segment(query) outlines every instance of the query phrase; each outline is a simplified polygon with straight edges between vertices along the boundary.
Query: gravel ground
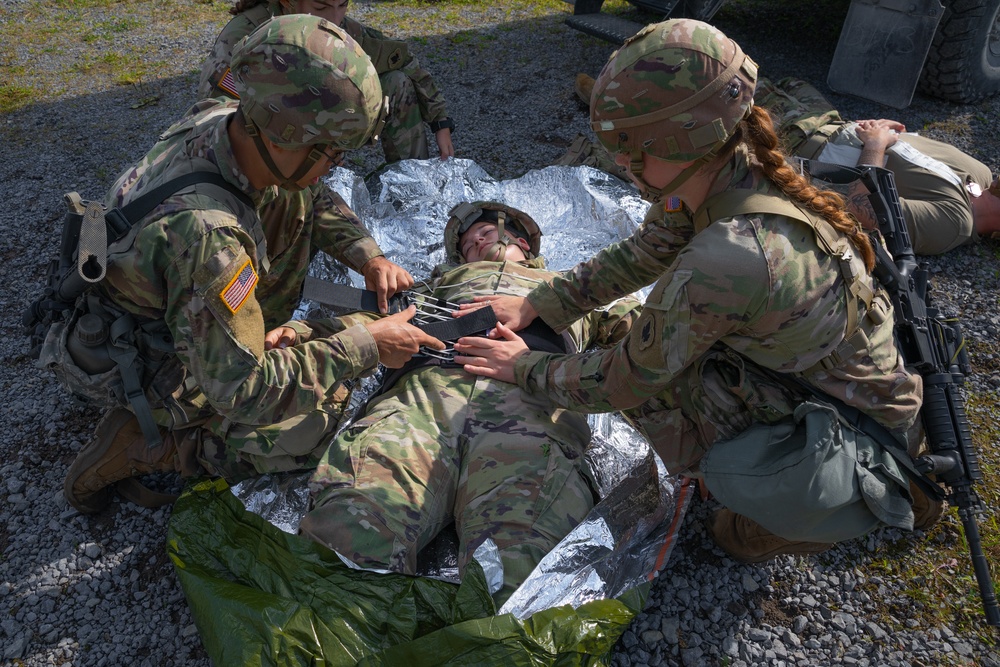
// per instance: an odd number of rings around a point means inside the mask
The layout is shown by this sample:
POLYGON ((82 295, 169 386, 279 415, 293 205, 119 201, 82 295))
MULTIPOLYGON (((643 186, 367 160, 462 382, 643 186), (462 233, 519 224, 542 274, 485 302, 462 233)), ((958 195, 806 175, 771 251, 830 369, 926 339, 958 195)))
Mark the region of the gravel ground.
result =
MULTIPOLYGON (((121 168, 142 154, 162 130, 191 104, 198 66, 224 20, 222 14, 165 28, 146 2, 111 4, 95 0, 84 19, 94 25, 138 15, 112 42, 71 38, 53 49, 34 49, 31 40, 0 44, 0 66, 13 78, 0 82, 0 91, 15 81, 58 91, 1 118, 0 192, 9 205, 0 209, 0 253, 4 259, 0 301, 0 351, 8 361, 0 382, 0 655, 3 665, 210 665, 163 547, 170 508, 152 511, 119 504, 98 517, 81 516, 64 502, 61 488, 66 469, 94 428, 96 415, 71 404, 49 375, 37 371, 27 357, 19 323, 25 303, 39 290, 46 262, 56 252, 64 192, 77 190, 87 198, 99 198, 121 168), (127 52, 131 65, 149 61, 151 74, 135 85, 111 85, 82 64, 113 51, 127 52)), ((763 566, 736 565, 714 548, 702 526, 714 504, 694 502, 674 558, 655 584, 647 608, 617 644, 613 665, 999 665, 993 633, 984 629, 953 516, 928 535, 881 531, 811 559, 780 558, 763 566), (921 564, 913 572, 901 576, 890 564, 903 559, 921 564)), ((542 10, 522 11, 485 3, 442 8, 432 3, 414 8, 364 0, 352 4, 352 14, 406 40, 442 86, 458 126, 455 142, 459 157, 471 158, 497 178, 509 178, 551 163, 586 125, 586 112, 572 94, 575 72, 597 73, 613 47, 564 27, 567 5, 550 2, 542 10)), ((808 2, 747 1, 723 9, 715 22, 739 42, 771 79, 793 74, 823 85, 847 1, 808 2)), ((971 342, 975 423, 996 424, 1000 378, 997 243, 969 245, 932 261, 937 298, 962 315, 971 342)), ((896 117, 913 129, 953 143, 1000 171, 1000 99, 962 107, 919 96, 904 112, 831 93, 830 98, 848 118, 896 117)), ((38 35, 68 2, 53 3, 53 17, 38 14, 34 0, 0 0, 0 29, 10 32, 19 21, 40 21, 38 35)), ((379 166, 378 153, 362 151, 353 164, 363 174, 379 166)), ((984 469, 996 467, 993 443, 982 443, 984 469)), ((204 0, 170 0, 178 6, 205 14, 204 0)), ((995 544, 993 522, 983 530, 995 544)))

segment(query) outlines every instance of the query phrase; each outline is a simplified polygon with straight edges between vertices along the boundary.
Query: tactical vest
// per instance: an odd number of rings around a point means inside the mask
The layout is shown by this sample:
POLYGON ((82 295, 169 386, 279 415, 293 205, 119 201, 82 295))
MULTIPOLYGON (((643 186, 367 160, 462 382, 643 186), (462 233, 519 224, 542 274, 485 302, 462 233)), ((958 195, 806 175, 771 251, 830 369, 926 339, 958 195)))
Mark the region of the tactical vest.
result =
POLYGON ((887 320, 891 307, 889 296, 881 286, 875 291, 863 280, 867 273, 861 259, 855 256, 854 250, 847 238, 820 215, 802 209, 780 192, 767 192, 740 189, 724 191, 707 199, 694 214, 695 235, 704 230, 712 221, 741 215, 776 214, 803 222, 813 230, 820 247, 830 257, 836 259, 844 283, 847 314, 844 339, 839 345, 817 363, 799 373, 800 376, 807 376, 820 370, 828 370, 840 366, 857 353, 869 347, 869 333, 887 320))

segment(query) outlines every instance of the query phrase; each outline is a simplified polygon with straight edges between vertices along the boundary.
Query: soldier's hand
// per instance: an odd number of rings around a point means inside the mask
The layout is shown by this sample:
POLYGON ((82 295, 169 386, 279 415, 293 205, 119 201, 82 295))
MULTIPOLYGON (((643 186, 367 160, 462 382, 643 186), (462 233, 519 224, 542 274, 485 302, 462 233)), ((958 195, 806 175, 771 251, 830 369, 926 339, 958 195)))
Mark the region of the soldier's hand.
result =
POLYGON ((451 136, 451 130, 448 128, 442 128, 435 133, 435 137, 439 150, 441 160, 445 160, 450 157, 453 157, 455 153, 451 136))
POLYGON ((536 311, 526 297, 506 295, 489 295, 475 297, 472 303, 461 304, 458 311, 454 311, 454 316, 459 317, 491 304, 498 320, 512 331, 518 331, 529 325, 538 315, 536 311))
POLYGON ((284 349, 287 347, 295 345, 297 339, 297 335, 295 330, 289 327, 281 326, 269 332, 265 335, 264 347, 265 351, 273 349, 284 349))
POLYGON ((885 149, 895 144, 898 139, 898 134, 905 131, 905 125, 897 121, 888 119, 872 119, 858 122, 855 130, 858 137, 864 144, 866 149, 877 148, 885 149))
POLYGON ((382 318, 366 325, 367 328, 374 338, 378 349, 380 363, 390 368, 398 368, 405 364, 423 346, 442 351, 446 344, 409 323, 416 312, 416 307, 412 305, 404 311, 382 318))
POLYGON ((410 273, 402 267, 388 260, 383 255, 371 259, 362 267, 361 271, 365 279, 367 289, 377 292, 379 311, 384 314, 388 312, 388 298, 392 296, 397 292, 407 290, 413 285, 414 281, 410 273))
POLYGON ((514 368, 518 359, 529 350, 524 341, 509 328, 499 323, 494 331, 496 338, 470 337, 460 338, 455 345, 456 354, 455 361, 461 364, 467 372, 513 383, 515 382, 514 368))

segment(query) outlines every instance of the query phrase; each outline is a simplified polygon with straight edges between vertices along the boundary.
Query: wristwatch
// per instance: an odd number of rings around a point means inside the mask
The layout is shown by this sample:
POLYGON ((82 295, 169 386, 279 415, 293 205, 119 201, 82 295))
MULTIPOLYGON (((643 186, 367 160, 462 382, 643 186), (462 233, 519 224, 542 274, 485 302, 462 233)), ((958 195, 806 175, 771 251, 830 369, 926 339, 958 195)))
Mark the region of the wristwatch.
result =
POLYGON ((447 128, 453 133, 455 132, 455 124, 453 120, 447 117, 437 121, 428 122, 431 131, 435 133, 442 129, 447 128))

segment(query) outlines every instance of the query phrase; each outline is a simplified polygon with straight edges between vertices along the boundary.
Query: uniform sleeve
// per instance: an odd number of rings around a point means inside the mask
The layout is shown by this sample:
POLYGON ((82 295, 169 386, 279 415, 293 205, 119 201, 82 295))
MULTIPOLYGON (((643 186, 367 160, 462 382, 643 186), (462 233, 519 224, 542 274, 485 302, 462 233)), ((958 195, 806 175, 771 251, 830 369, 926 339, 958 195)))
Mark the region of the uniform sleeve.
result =
POLYGON ((529 301, 543 320, 557 331, 562 331, 584 314, 653 283, 670 265, 693 236, 693 222, 675 216, 665 220, 661 205, 656 205, 633 235, 600 251, 596 256, 533 290, 528 296, 529 301))
POLYGON ((338 261, 359 273, 364 266, 370 259, 384 255, 377 243, 360 219, 346 204, 340 196, 325 185, 314 189, 315 193, 313 204, 314 225, 313 232, 313 244, 338 261))
POLYGON ((180 252, 167 268, 164 278, 166 306, 165 319, 174 338, 177 354, 212 405, 219 413, 235 422, 246 424, 270 424, 319 407, 334 391, 338 382, 363 375, 377 365, 378 354, 374 339, 363 325, 352 326, 335 335, 316 339, 282 350, 263 351, 264 321, 253 291, 257 281, 256 267, 246 249, 254 248, 240 228, 224 226, 211 229, 195 243, 180 252))
MULTIPOLYGON (((398 69, 410 79, 414 87, 422 119, 426 122, 432 122, 440 120, 447 116, 445 100, 443 95, 432 78, 429 72, 422 67, 417 59, 411 55, 407 49, 402 64, 393 69, 398 69)), ((360 44, 365 52, 370 55, 382 53, 385 49, 385 44, 395 41, 389 39, 380 31, 363 24, 361 28, 362 34, 360 44)), ((377 69, 380 75, 389 70, 384 66, 377 65, 377 69)), ((382 59, 376 55, 372 60, 378 60, 381 64, 382 59)))
POLYGON ((248 18, 246 14, 242 13, 231 19, 223 29, 217 38, 208 57, 203 65, 200 75, 197 91, 199 99, 211 97, 215 94, 225 95, 215 89, 215 85, 224 75, 230 65, 233 48, 241 39, 254 30, 256 24, 248 18))
POLYGON ((427 70, 422 67, 417 59, 411 56, 410 60, 400 69, 412 82, 415 90, 421 115, 424 121, 429 123, 442 120, 447 117, 446 104, 443 94, 438 87, 427 70))
POLYGON ((635 298, 630 296, 618 300, 606 307, 598 308, 587 316, 579 320, 570 327, 569 331, 578 344, 577 350, 585 350, 595 346, 605 348, 611 347, 621 341, 628 333, 641 312, 641 303, 635 298))
POLYGON ((559 406, 585 412, 605 412, 635 407, 662 390, 680 373, 724 337, 751 325, 768 309, 770 285, 767 263, 761 255, 746 251, 741 257, 721 257, 710 241, 689 245, 670 269, 660 277, 642 308, 642 312, 623 339, 610 349, 576 355, 558 355, 530 352, 520 357, 515 368, 516 382, 531 393, 543 393, 559 406))

